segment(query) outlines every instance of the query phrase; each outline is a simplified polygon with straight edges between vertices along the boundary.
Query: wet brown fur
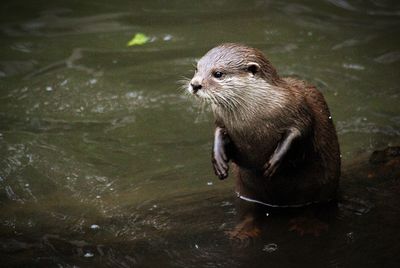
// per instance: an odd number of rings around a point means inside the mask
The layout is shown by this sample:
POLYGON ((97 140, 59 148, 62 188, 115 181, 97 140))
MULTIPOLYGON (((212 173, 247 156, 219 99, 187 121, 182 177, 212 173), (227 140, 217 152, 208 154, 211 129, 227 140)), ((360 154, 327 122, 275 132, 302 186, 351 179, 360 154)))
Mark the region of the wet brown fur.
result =
MULTIPOLYGON (((199 70, 194 79, 200 79, 205 93, 212 95, 223 94, 224 86, 235 89, 235 79, 240 79, 249 76, 246 66, 250 62, 256 62, 260 67, 253 79, 261 78, 266 82, 265 92, 259 95, 264 97, 254 102, 254 106, 246 109, 255 113, 247 117, 244 113, 237 115, 234 110, 236 106, 232 107, 223 103, 218 103, 219 99, 211 100, 216 120, 216 126, 225 129, 233 144, 230 150, 230 158, 233 163, 233 172, 236 178, 236 189, 241 195, 276 205, 288 205, 331 200, 336 197, 340 173, 340 154, 338 140, 328 107, 322 94, 312 85, 294 78, 280 78, 275 69, 260 51, 246 46, 234 44, 224 44, 209 51, 198 63, 199 70), (286 131, 291 128, 295 128, 300 131, 301 135, 290 148, 275 174, 270 178, 264 178, 264 167, 286 131), (226 81, 216 81, 210 76, 216 69, 227 73, 226 81), (232 83, 227 86, 223 83, 232 83)), ((252 94, 253 85, 249 83, 240 90, 248 89, 247 94, 233 95, 244 99, 252 94)), ((265 90, 258 85, 254 90, 265 90)))

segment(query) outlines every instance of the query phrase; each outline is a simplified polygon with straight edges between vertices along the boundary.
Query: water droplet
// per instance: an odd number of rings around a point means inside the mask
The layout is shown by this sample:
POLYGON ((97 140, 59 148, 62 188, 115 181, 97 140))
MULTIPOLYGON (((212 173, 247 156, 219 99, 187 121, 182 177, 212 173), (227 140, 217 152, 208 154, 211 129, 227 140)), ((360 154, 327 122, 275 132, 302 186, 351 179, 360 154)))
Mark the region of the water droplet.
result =
POLYGON ((213 185, 213 183, 211 182, 207 182, 208 187, 209 186, 213 185))
POLYGON ((50 86, 47 86, 46 89, 46 91, 52 91, 54 89, 50 86))
POLYGON ((135 98, 139 95, 138 94, 137 92, 128 92, 127 94, 126 92, 126 97, 129 98, 135 98))
POLYGON ((100 229, 100 226, 96 224, 92 224, 90 227, 90 229, 95 230, 100 229))
POLYGON ((348 232, 350 233, 346 233, 346 239, 347 243, 351 243, 354 242, 354 232, 348 232))
POLYGON ((168 41, 172 40, 173 36, 169 34, 168 34, 164 36, 163 39, 164 41, 168 41))
POLYGON ((278 245, 274 243, 270 243, 266 245, 265 245, 263 249, 263 251, 268 252, 266 253, 271 253, 277 250, 278 249, 278 245))
POLYGON ((195 245, 195 248, 198 249, 199 249, 199 247, 196 243, 195 245))
POLYGON ((332 118, 332 116, 327 117, 331 120, 332 118))
POLYGON ((364 70, 365 68, 365 67, 359 64, 354 64, 344 63, 342 64, 343 68, 357 70, 364 70))
POLYGON ((267 218, 269 215, 269 213, 266 213, 267 218))
POLYGON ((93 257, 95 255, 93 253, 89 252, 88 252, 84 254, 84 257, 89 258, 93 257))
POLYGON ((95 197, 98 199, 102 198, 98 195, 95 197))
POLYGON ((232 204, 232 203, 228 201, 224 201, 221 203, 221 207, 231 206, 232 204))

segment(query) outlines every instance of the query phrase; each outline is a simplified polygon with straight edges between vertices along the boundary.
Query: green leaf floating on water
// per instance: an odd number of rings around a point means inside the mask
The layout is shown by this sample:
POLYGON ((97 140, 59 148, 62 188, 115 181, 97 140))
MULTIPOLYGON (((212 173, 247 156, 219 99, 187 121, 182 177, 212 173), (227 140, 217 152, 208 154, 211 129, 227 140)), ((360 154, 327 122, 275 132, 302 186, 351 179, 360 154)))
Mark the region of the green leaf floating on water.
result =
POLYGON ((142 45, 148 42, 150 38, 144 34, 142 33, 136 33, 133 38, 127 43, 127 46, 142 45))

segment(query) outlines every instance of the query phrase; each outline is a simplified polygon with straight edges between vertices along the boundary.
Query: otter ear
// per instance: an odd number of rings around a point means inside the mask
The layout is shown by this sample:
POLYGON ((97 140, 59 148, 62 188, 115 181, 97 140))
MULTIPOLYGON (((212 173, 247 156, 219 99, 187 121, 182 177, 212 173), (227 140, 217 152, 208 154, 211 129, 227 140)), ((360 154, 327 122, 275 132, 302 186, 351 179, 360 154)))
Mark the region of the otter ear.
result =
POLYGON ((258 63, 253 62, 249 62, 247 65, 247 71, 252 73, 254 76, 260 69, 260 67, 258 63))

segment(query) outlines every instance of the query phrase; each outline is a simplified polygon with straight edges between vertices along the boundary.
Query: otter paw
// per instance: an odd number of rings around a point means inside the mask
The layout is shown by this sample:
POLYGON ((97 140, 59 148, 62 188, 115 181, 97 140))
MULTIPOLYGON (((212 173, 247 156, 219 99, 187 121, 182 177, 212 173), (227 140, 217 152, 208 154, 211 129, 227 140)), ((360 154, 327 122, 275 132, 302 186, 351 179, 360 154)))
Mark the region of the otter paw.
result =
POLYGON ((250 229, 244 229, 236 227, 233 230, 225 232, 227 233, 225 234, 229 235, 229 238, 235 240, 245 241, 249 239, 257 237, 260 235, 261 231, 258 227, 254 227, 250 229))
POLYGON ((252 238, 258 237, 261 233, 260 229, 257 225, 253 217, 249 216, 244 219, 244 220, 237 224, 233 230, 225 232, 229 237, 231 239, 242 244, 248 244, 252 238))
POLYGON ((328 230, 328 224, 325 223, 315 218, 301 217, 300 217, 292 219, 289 223, 290 227, 289 226, 289 231, 293 231, 297 233, 301 236, 309 234, 310 235, 312 235, 316 237, 320 236, 321 233, 328 230))
POLYGON ((224 159, 225 158, 220 155, 217 154, 213 155, 212 162, 215 174, 219 177, 220 180, 225 179, 228 175, 228 171, 229 167, 228 165, 228 161, 224 159))
POLYGON ((275 161, 274 158, 271 158, 264 167, 264 177, 269 178, 270 178, 275 174, 277 169, 278 169, 279 165, 279 161, 275 161))

